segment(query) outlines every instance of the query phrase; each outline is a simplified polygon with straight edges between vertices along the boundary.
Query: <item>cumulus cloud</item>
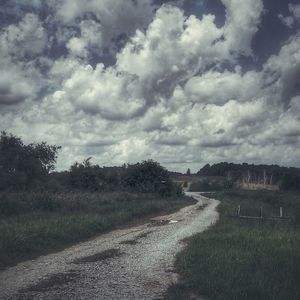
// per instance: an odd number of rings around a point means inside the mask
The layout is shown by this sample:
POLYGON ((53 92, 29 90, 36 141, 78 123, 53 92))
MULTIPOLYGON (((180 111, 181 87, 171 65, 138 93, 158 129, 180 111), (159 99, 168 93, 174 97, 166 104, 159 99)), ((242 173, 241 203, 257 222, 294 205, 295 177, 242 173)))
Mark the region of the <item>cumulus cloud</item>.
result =
POLYGON ((145 102, 136 89, 136 78, 118 73, 113 68, 105 69, 103 64, 98 64, 94 70, 91 66, 81 67, 76 70, 68 80, 64 83, 63 89, 68 99, 73 103, 75 107, 91 114, 98 113, 103 117, 108 119, 119 120, 129 118, 134 116, 144 109, 145 102))
POLYGON ((76 56, 83 57, 87 57, 90 52, 100 51, 102 44, 102 35, 101 26, 98 22, 91 20, 85 20, 80 23, 80 37, 72 37, 69 41, 66 46, 70 50, 71 54, 76 56))
MULTIPOLYGON (((127 119, 144 114, 148 108, 162 100, 167 99, 172 95, 175 88, 178 83, 185 80, 209 64, 214 63, 222 58, 223 54, 215 43, 223 32, 215 26, 213 16, 209 15, 200 20, 193 16, 186 18, 180 9, 170 6, 164 6, 158 10, 154 19, 145 33, 138 31, 118 55, 116 66, 107 68, 102 64, 98 64, 94 69, 88 65, 82 65, 72 72, 61 88, 75 107, 89 113, 98 113, 104 118, 118 120, 127 119)), ((62 73, 68 72, 64 68, 60 68, 62 73)), ((79 52, 85 49, 79 45, 79 52)), ((60 69, 55 65, 56 70, 60 69)))
POLYGON ((253 54, 251 45, 252 39, 254 35, 258 30, 259 25, 261 20, 261 16, 264 8, 262 0, 246 0, 242 1, 236 0, 221 0, 226 8, 226 22, 224 28, 224 36, 228 43, 224 44, 229 47, 234 51, 235 51, 239 54, 247 55, 251 55, 253 54))
POLYGON ((19 103, 29 98, 34 97, 37 90, 34 82, 30 79, 22 77, 25 75, 19 70, 3 70, 3 68, 0 72, 0 104, 10 105, 19 103))
MULTIPOLYGON (((47 35, 38 17, 34 14, 28 13, 24 17, 19 23, 10 25, 2 29, 0 33, 0 61, 1 65, 0 76, 0 104, 4 104, 9 105, 18 103, 28 99, 33 99, 41 87, 41 74, 34 64, 36 63, 35 58, 45 49, 47 41, 47 35)), ((43 65, 43 60, 41 59, 38 61, 43 65)))
POLYGON ((218 105, 222 105, 232 99, 239 99, 239 101, 248 101, 257 96, 260 91, 261 85, 261 80, 260 76, 257 72, 251 71, 244 74, 237 70, 235 72, 223 71, 225 72, 210 71, 200 76, 194 76, 185 84, 185 91, 187 98, 194 102, 211 103, 218 105))
POLYGON ((285 16, 283 14, 279 14, 278 16, 281 21, 288 27, 291 28, 300 23, 300 4, 296 5, 296 4, 294 5, 291 3, 290 2, 288 6, 290 14, 291 15, 285 16))
MULTIPOLYGON (((93 156, 94 162, 106 165, 114 165, 151 158, 159 161, 171 169, 184 170, 189 167, 195 170, 203 164, 226 160, 237 161, 280 163, 292 165, 300 158, 299 80, 300 46, 299 35, 291 36, 284 44, 279 52, 268 59, 260 69, 255 68, 244 70, 238 56, 254 56, 251 43, 259 27, 264 7, 261 0, 222 0, 226 10, 226 20, 224 26, 218 28, 213 14, 205 14, 200 17, 185 14, 181 7, 182 1, 125 1, 91 0, 87 1, 51 0, 48 4, 50 18, 40 19, 37 13, 18 12, 18 21, 3 27, 0 36, 1 67, 0 82, 1 127, 23 137, 26 142, 46 140, 50 143, 63 145, 63 149, 59 159, 59 168, 64 169, 88 156, 93 156), (104 61, 103 56, 107 51, 114 58, 109 65, 104 61)), ((36 0, 34 9, 38 10, 43 6, 36 0)))
POLYGON ((146 33, 139 31, 136 34, 121 52, 117 55, 117 68, 122 71, 138 76, 144 90, 144 97, 150 102, 155 102, 157 97, 170 97, 178 83, 187 79, 206 67, 207 65, 218 62, 224 55, 220 49, 218 44, 218 40, 222 35, 222 30, 217 28, 212 15, 205 15, 201 21, 194 16, 186 18, 180 9, 166 5, 158 10, 152 23, 150 24, 146 33))
POLYGON ((298 36, 290 38, 290 39, 281 49, 278 55, 275 55, 269 58, 267 62, 264 66, 264 71, 265 81, 271 83, 270 89, 273 89, 273 94, 276 94, 280 96, 280 100, 285 103, 288 104, 292 98, 300 94, 300 37, 298 36))
POLYGON ((47 42, 47 35, 38 17, 35 14, 29 13, 24 16, 24 18, 16 25, 14 24, 7 26, 3 32, 2 30, 0 39, 1 43, 1 53, 15 56, 18 58, 28 56, 34 56, 42 52, 46 46, 47 42))
POLYGON ((123 34, 130 36, 134 33, 137 28, 142 28, 148 25, 152 18, 154 7, 151 0, 127 1, 95 0, 82 1, 78 0, 53 0, 48 4, 55 10, 55 17, 63 26, 76 26, 78 21, 89 19, 97 23, 101 24, 101 32, 98 31, 97 35, 101 34, 101 42, 103 47, 110 47, 112 40, 119 40, 123 34))

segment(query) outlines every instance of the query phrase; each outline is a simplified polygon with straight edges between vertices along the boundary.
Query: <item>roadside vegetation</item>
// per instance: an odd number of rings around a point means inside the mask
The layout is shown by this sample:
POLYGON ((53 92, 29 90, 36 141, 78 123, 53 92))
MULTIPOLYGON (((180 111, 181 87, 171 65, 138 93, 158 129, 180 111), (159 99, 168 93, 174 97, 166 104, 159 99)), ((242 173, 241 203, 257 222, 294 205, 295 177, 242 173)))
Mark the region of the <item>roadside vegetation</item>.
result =
POLYGON ((90 192, 62 193, 41 193, 34 192, 30 193, 4 193, 0 194, 1 215, 0 220, 0 269, 20 261, 63 248, 73 243, 88 238, 131 222, 138 222, 147 216, 174 211, 193 202, 188 198, 178 197, 160 197, 154 194, 124 193, 95 193, 90 192))
POLYGON ((217 176, 222 177, 233 183, 240 183, 242 182, 250 184, 260 184, 272 186, 276 186, 282 190, 300 190, 300 169, 293 167, 284 167, 276 165, 257 165, 245 163, 241 164, 230 163, 226 162, 223 162, 211 165, 207 164, 197 172, 197 175, 204 176, 217 176))
POLYGON ((222 180, 204 179, 198 181, 192 182, 189 188, 189 191, 192 192, 202 191, 203 192, 216 191, 229 190, 233 188, 234 183, 232 181, 222 180))
POLYGON ((219 206, 220 218, 219 222, 207 231, 190 238, 185 249, 177 256, 176 267, 181 276, 180 283, 171 287, 168 292, 168 299, 188 299, 192 293, 213 299, 250 299, 300 299, 300 217, 300 192, 237 191, 235 190, 206 195, 222 201, 219 206), (237 205, 241 205, 241 215, 260 216, 260 207, 263 207, 263 214, 265 218, 279 215, 279 207, 283 207, 286 216, 292 216, 292 221, 249 220, 233 218, 229 216, 236 214, 237 205))
POLYGON ((56 160, 60 147, 45 143, 25 145, 20 138, 2 131, 0 138, 0 269, 16 263, 20 261, 63 248, 71 244, 125 224, 132 222, 138 222, 145 217, 162 213, 171 212, 194 202, 189 198, 184 196, 180 187, 170 179, 168 171, 158 163, 151 160, 115 167, 102 167, 91 163, 91 158, 87 158, 82 163, 75 162, 68 171, 60 172, 54 172, 56 160))

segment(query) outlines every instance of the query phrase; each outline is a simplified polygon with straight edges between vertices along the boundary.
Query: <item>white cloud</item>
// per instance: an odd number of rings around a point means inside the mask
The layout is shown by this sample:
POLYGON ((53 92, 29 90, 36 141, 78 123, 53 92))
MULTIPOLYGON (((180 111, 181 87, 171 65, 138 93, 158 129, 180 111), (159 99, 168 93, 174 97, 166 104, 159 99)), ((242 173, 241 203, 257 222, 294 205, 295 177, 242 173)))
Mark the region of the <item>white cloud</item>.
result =
POLYGON ((34 82, 29 78, 24 77, 24 75, 21 70, 17 69, 9 69, 3 70, 3 68, 0 72, 0 104, 10 105, 18 103, 30 98, 34 97, 37 90, 34 82))
POLYGON ((264 7, 262 0, 221 0, 226 8, 226 21, 224 29, 224 36, 227 42, 224 46, 228 47, 239 54, 240 53, 246 55, 253 55, 251 44, 253 37, 258 30, 259 24, 260 26, 261 16, 264 7))
POLYGON ((291 16, 284 17, 282 14, 279 14, 278 17, 282 22, 282 23, 286 25, 287 27, 292 28, 294 24, 294 18, 291 16))
POLYGON ((151 20, 153 12, 152 0, 127 1, 97 0, 89 0, 85 1, 77 0, 52 0, 49 4, 56 10, 56 16, 60 23, 69 26, 69 25, 76 26, 78 19, 84 20, 84 19, 89 18, 100 23, 102 28, 102 46, 110 46, 113 39, 118 39, 121 34, 132 35, 136 29, 146 27, 151 20))
MULTIPOLYGON (((41 87, 43 79, 39 71, 34 64, 38 61, 33 60, 42 53, 46 46, 47 40, 47 34, 37 16, 30 13, 25 15, 23 19, 16 25, 12 24, 2 29, 0 33, 0 61, 1 65, 0 74, 0 104, 10 105, 19 103, 28 99, 33 99, 41 87)), ((44 64, 42 57, 39 57, 39 63, 44 64)))
POLYGON ((291 28, 293 27, 300 22, 300 4, 296 5, 297 4, 293 5, 292 3, 289 3, 288 7, 289 9, 290 15, 285 17, 281 14, 278 15, 279 19, 288 27, 291 28))
MULTIPOLYGON (((121 52, 117 55, 117 62, 114 67, 106 68, 100 64, 94 70, 90 67, 70 59, 65 61, 61 60, 59 64, 55 63, 51 73, 55 76, 62 77, 63 81, 60 89, 65 92, 66 98, 73 104, 76 109, 93 114, 98 113, 104 118, 118 120, 126 119, 143 114, 152 106, 171 97, 177 84, 190 79, 186 87, 188 101, 195 101, 196 97, 202 98, 204 102, 224 103, 232 98, 244 97, 248 101, 256 91, 252 88, 259 82, 255 72, 250 72, 243 76, 239 74, 224 72, 224 74, 214 72, 206 73, 205 75, 192 78, 200 70, 204 71, 207 66, 220 62, 225 59, 230 59, 229 51, 224 51, 223 44, 228 42, 221 39, 224 32, 222 28, 217 28, 214 22, 214 16, 206 15, 200 20, 193 16, 185 17, 181 10, 173 6, 164 5, 157 11, 154 19, 144 34, 139 29, 121 52), (215 102, 210 96, 216 86, 223 83, 225 88, 224 95, 215 95, 215 102), (248 92, 240 85, 247 81, 248 92), (64 68, 65 64, 74 66, 71 73, 68 67, 64 68), (205 86, 206 92, 201 86, 201 82, 205 86), (239 92, 234 90, 239 86, 239 92), (210 82, 211 86, 206 82, 210 82)), ((84 57, 88 54, 87 48, 90 43, 96 45, 101 43, 101 29, 99 24, 93 21, 82 21, 80 25, 81 31, 81 36, 72 38, 67 45, 74 56, 84 57)), ((75 18, 81 11, 77 2, 72 4, 75 8, 69 11, 75 18)), ((64 3, 70 5, 68 1, 64 3)))
POLYGON ((201 76, 192 77, 185 85, 185 91, 187 98, 194 102, 210 103, 217 104, 217 105, 226 103, 232 99, 237 99, 240 101, 248 101, 257 96, 260 91, 261 79, 259 74, 253 71, 250 71, 243 75, 237 70, 234 72, 225 71, 221 73, 216 71, 210 71, 201 76))
POLYGON ((46 46, 47 42, 47 36, 46 32, 41 23, 38 17, 35 14, 29 13, 24 16, 24 18, 16 25, 12 24, 7 27, 1 34, 1 47, 0 45, 1 52, 10 55, 12 55, 18 58, 23 57, 27 55, 34 56, 42 52, 46 46))
POLYGON ((79 68, 72 74, 70 78, 66 80, 62 88, 66 94, 66 98, 70 100, 76 108, 91 114, 99 113, 103 118, 117 120, 130 118, 134 116, 144 109, 145 105, 144 99, 139 95, 139 91, 137 88, 136 78, 116 72, 116 70, 112 68, 105 69, 103 64, 98 64, 94 70, 91 66, 83 66, 79 68))
POLYGON ((270 58, 260 71, 242 71, 237 58, 239 54, 252 55, 251 41, 258 28, 263 7, 261 1, 255 0, 251 1, 223 0, 227 13, 225 26, 220 28, 216 26, 213 15, 206 15, 199 19, 194 16, 185 16, 182 10, 171 5, 163 5, 153 14, 151 1, 117 1, 99 0, 81 1, 53 0, 48 3, 56 9, 54 22, 62 38, 59 43, 70 50, 54 61, 44 56, 48 38, 54 32, 48 32, 37 16, 29 14, 18 23, 4 28, 1 33, 1 42, 0 102, 4 108, 1 112, 1 127, 23 137, 26 142, 46 140, 49 144, 61 144, 63 149, 59 159, 59 168, 68 168, 75 160, 82 161, 85 157, 92 156, 94 162, 106 165, 119 164, 152 158, 172 169, 185 171, 188 166, 195 170, 207 162, 212 163, 224 160, 294 164, 300 159, 299 82, 300 42, 299 37, 291 37, 278 54, 270 58), (115 47, 118 37, 122 32, 131 35, 130 39, 118 53, 115 64, 108 68, 96 60, 89 65, 89 58, 93 52, 101 53, 115 39, 111 47, 115 47), (39 37, 35 49, 30 49, 29 42, 36 33, 39 37), (19 54, 14 48, 18 42, 21 47, 19 54), (38 66, 43 61, 43 69, 38 66))
POLYGON ((264 66, 264 72, 265 82, 271 84, 269 91, 269 93, 277 95, 281 101, 288 104, 290 102, 291 98, 300 94, 300 37, 297 36, 290 39, 281 49, 278 55, 271 56, 267 62, 264 66))
POLYGON ((219 51, 218 45, 215 44, 222 34, 222 30, 217 28, 214 22, 214 17, 211 15, 204 16, 201 21, 193 16, 186 18, 179 9, 171 6, 164 6, 157 11, 153 22, 149 26, 145 34, 139 30, 117 57, 117 66, 118 70, 137 76, 143 88, 144 96, 149 102, 157 102, 160 97, 167 98, 171 96, 177 83, 187 79, 200 70, 205 68, 209 64, 219 61, 223 57, 223 53, 219 51))
MULTIPOLYGON (((167 99, 172 95, 177 83, 188 78, 202 68, 211 63, 221 59, 222 55, 213 43, 221 36, 222 31, 215 26, 213 16, 209 15, 204 17, 201 21, 194 17, 186 18, 179 9, 169 6, 164 6, 157 11, 157 15, 144 35, 140 30, 119 54, 117 58, 117 62, 114 67, 106 68, 101 64, 97 65, 95 69, 70 59, 54 64, 51 74, 58 76, 61 71, 64 80, 61 88, 66 94, 66 98, 70 100, 76 108, 92 114, 98 113, 104 118, 118 120, 126 119, 142 115, 150 107, 163 99, 167 99), (76 66, 71 68, 71 73, 68 66, 76 66)), ((81 43, 82 39, 77 39, 72 51, 77 50, 80 54, 85 48, 84 44, 81 43)))
POLYGON ((100 51, 102 44, 102 35, 101 26, 99 23, 92 20, 85 20, 80 23, 79 27, 81 32, 80 37, 72 37, 69 41, 66 46, 70 51, 72 55, 84 58, 87 57, 90 51, 96 52, 94 51, 100 51))

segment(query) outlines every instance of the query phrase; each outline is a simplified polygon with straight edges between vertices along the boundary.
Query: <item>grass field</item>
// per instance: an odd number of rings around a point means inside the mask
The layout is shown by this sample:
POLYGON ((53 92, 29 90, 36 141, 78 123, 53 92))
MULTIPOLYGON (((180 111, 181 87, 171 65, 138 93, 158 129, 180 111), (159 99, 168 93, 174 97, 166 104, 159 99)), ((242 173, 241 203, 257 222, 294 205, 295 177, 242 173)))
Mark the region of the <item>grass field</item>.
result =
POLYGON ((16 263, 20 261, 63 248, 71 244, 132 221, 137 221, 145 216, 172 211, 194 202, 189 198, 185 197, 177 198, 162 198, 153 194, 109 193, 1 193, 0 198, 0 269, 16 263))
POLYGON ((234 191, 220 192, 209 196, 222 201, 219 207, 220 215, 220 220, 217 225, 208 230, 189 239, 185 250, 177 256, 176 266, 181 278, 180 283, 171 287, 168 292, 168 299, 189 299, 191 293, 205 296, 212 300, 255 299, 300 299, 300 234, 299 215, 300 194, 291 192, 234 191), (241 212, 246 215, 258 215, 262 206, 265 218, 279 214, 279 207, 283 206, 287 215, 293 216, 293 222, 276 221, 241 220, 229 217, 236 212, 237 204, 241 204, 241 212))

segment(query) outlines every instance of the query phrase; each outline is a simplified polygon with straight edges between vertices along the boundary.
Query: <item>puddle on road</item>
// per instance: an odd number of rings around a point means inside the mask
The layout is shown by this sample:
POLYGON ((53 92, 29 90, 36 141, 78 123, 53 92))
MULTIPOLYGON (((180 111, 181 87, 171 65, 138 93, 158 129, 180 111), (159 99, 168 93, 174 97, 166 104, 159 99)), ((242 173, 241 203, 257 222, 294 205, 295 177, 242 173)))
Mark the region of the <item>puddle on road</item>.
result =
POLYGON ((137 236, 136 239, 141 239, 146 237, 152 233, 154 231, 150 231, 148 232, 142 233, 137 236))
POLYGON ((69 272, 63 273, 54 274, 47 277, 36 284, 30 286, 19 291, 19 299, 24 299, 24 295, 21 294, 24 294, 34 292, 45 292, 49 291, 55 287, 60 286, 62 286, 76 280, 78 278, 79 278, 80 274, 78 271, 74 270, 70 270, 69 272))
POLYGON ((116 249, 112 248, 114 249, 109 249, 99 253, 89 256, 80 258, 73 261, 72 263, 77 264, 89 263, 93 262, 102 261, 111 258, 117 257, 123 254, 122 253, 120 250, 121 249, 116 249))
POLYGON ((199 205, 196 209, 197 210, 203 210, 209 205, 207 204, 201 204, 203 205, 199 205))
POLYGON ((138 244, 138 241, 134 239, 132 240, 128 240, 120 242, 120 244, 134 245, 138 244))
POLYGON ((143 233, 142 233, 136 236, 136 238, 130 240, 126 240, 119 243, 122 244, 135 245, 139 243, 137 242, 141 239, 145 238, 150 234, 153 232, 151 231, 143 233))
POLYGON ((169 223, 170 224, 178 223, 178 221, 176 220, 170 220, 169 223))
POLYGON ((163 219, 161 220, 151 220, 151 223, 147 226, 162 226, 172 224, 178 223, 180 221, 174 220, 163 219))

